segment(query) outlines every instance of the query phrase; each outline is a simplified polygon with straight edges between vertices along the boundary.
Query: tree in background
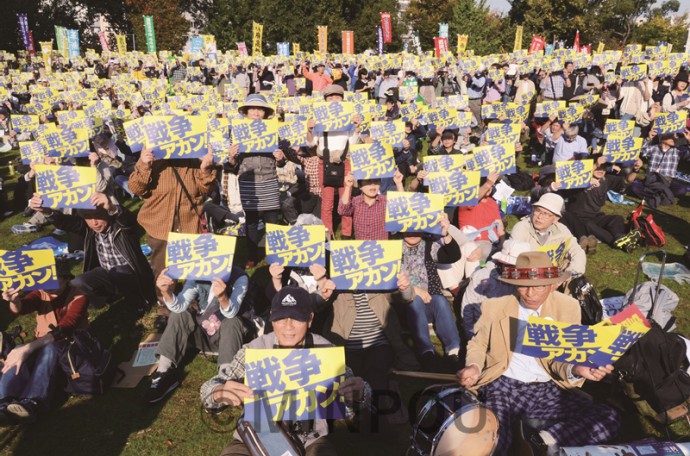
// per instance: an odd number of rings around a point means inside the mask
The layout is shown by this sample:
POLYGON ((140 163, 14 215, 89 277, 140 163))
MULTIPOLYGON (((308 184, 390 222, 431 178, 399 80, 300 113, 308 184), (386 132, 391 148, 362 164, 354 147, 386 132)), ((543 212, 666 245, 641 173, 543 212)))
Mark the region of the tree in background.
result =
POLYGON ((355 49, 360 52, 367 48, 373 48, 376 44, 376 28, 380 23, 380 11, 391 11, 394 41, 386 49, 392 52, 401 49, 401 36, 403 29, 397 18, 398 5, 396 0, 377 0, 368 2, 363 0, 346 1, 340 0, 326 2, 315 0, 258 0, 252 3, 244 1, 232 0, 226 2, 215 2, 208 10, 209 22, 204 32, 215 35, 220 49, 234 49, 237 42, 244 41, 250 48, 252 39, 252 21, 263 24, 263 49, 266 54, 275 53, 275 43, 284 41, 300 43, 302 51, 312 51, 318 47, 317 26, 328 25, 328 49, 332 52, 340 52, 342 44, 342 30, 353 30, 355 40, 355 49))
POLYGON ((509 27, 509 19, 499 14, 491 11, 486 0, 457 0, 453 9, 453 19, 449 25, 449 32, 450 48, 453 48, 457 34, 468 34, 468 42, 467 49, 473 49, 477 55, 488 54, 498 52, 502 46, 507 50, 512 51, 515 27, 509 27))
POLYGON ((449 29, 451 19, 453 19, 453 11, 459 0, 411 0, 403 15, 403 20, 405 24, 418 33, 421 45, 423 49, 433 49, 433 38, 438 36, 439 23, 449 23, 449 29))
POLYGON ((153 16, 157 50, 167 50, 176 51, 182 48, 187 39, 187 33, 191 24, 182 16, 179 0, 124 0, 127 8, 127 17, 131 24, 136 38, 137 43, 142 43, 138 50, 146 50, 146 44, 143 16, 153 16))

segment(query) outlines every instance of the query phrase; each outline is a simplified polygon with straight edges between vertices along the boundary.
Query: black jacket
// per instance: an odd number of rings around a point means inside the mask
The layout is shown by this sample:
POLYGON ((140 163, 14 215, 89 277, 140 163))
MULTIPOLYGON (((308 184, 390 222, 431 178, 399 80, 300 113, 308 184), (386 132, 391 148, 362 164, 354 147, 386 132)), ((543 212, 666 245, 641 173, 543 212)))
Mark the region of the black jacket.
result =
MULTIPOLYGON (((128 264, 135 272, 139 279, 140 291, 143 298, 153 305, 156 301, 155 284, 153 272, 148 261, 142 251, 139 243, 138 226, 135 216, 125 208, 120 206, 117 214, 111 218, 110 229, 115 229, 114 246, 126 260, 128 264)), ((95 232, 89 228, 84 219, 76 215, 69 215, 54 211, 48 219, 55 227, 65 231, 76 233, 84 236, 84 264, 83 271, 88 271, 100 266, 97 250, 95 232)))

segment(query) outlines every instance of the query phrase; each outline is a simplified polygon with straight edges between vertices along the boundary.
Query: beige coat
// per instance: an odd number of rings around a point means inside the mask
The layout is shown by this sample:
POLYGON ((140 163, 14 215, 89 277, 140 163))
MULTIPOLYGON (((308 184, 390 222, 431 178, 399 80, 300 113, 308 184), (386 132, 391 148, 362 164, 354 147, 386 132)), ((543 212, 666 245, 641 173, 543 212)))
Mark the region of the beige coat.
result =
POLYGON ((554 223, 548 230, 549 234, 545 242, 541 243, 540 242, 529 215, 520 220, 513 228, 510 234, 510 238, 528 242, 533 249, 538 250, 545 250, 544 247, 557 246, 563 243, 569 244, 561 259, 558 265, 562 270, 566 270, 572 273, 584 274, 586 266, 586 253, 580 246, 577 239, 575 238, 566 226, 558 222, 554 223))
MULTIPOLYGON (((518 299, 515 295, 486 300, 482 305, 482 314, 475 326, 476 335, 468 342, 466 365, 476 364, 480 367, 481 373, 475 389, 490 383, 498 378, 508 369, 516 342, 519 305, 518 299)), ((576 300, 559 292, 553 292, 544 303, 540 314, 541 318, 550 318, 556 321, 579 324, 581 320, 580 307, 576 300)), ((558 385, 564 388, 572 388, 580 385, 582 381, 576 384, 569 383, 567 375, 570 364, 539 359, 539 363, 558 385)))

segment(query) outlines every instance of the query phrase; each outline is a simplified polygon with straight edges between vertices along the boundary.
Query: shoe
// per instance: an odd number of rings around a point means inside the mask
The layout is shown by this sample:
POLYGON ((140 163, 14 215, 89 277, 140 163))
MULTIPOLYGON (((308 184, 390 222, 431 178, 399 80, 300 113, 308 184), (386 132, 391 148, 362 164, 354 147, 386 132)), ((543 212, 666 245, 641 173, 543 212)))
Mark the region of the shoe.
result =
POLYGON ((11 232, 14 234, 27 234, 34 233, 40 230, 42 227, 29 223, 25 223, 21 225, 15 225, 11 227, 11 232))
POLYGON ((14 416, 7 412, 7 407, 14 401, 5 399, 0 404, 0 426, 6 426, 16 424, 16 419, 15 421, 14 416))
POLYGON ((455 354, 451 355, 447 355, 444 360, 445 367, 445 371, 452 374, 456 373, 464 367, 460 359, 459 355, 455 354))
POLYGON ((591 254, 595 254, 597 249, 598 244, 598 240, 594 235, 590 235, 589 237, 588 235, 588 253, 591 254))
POLYGON ((57 228, 51 233, 56 236, 61 236, 66 234, 66 231, 57 228))
POLYGON ((179 380, 174 369, 170 369, 162 373, 157 371, 153 373, 151 385, 144 398, 147 403, 153 404, 162 400, 175 389, 179 386, 179 380))
POLYGON ((421 362, 422 370, 426 372, 438 372, 439 367, 438 358, 435 352, 429 351, 422 354, 421 358, 421 362))
POLYGON ((26 398, 11 403, 7 406, 6 413, 12 418, 21 423, 33 423, 38 419, 39 405, 37 402, 31 399, 26 398))
POLYGON ((158 315, 155 320, 153 324, 154 328, 157 332, 162 333, 165 329, 167 326, 168 320, 168 316, 162 315, 158 315))
POLYGON ((614 241, 614 246, 621 249, 627 253, 631 253, 637 248, 641 246, 642 240, 642 233, 638 230, 632 230, 627 234, 620 237, 614 241))

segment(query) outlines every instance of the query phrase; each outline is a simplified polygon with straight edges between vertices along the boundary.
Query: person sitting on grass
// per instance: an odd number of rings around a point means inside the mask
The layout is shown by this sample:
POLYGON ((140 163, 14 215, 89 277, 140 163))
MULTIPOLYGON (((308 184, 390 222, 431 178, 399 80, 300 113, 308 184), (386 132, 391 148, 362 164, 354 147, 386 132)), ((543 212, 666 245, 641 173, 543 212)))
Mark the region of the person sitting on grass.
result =
POLYGON ((156 301, 153 271, 141 249, 137 223, 134 215, 124 207, 112 204, 111 199, 102 193, 94 193, 90 200, 96 209, 81 209, 77 211, 78 215, 69 215, 44 207, 42 196, 36 192, 28 204, 31 209, 44 214, 47 221, 53 224, 56 228, 84 236, 84 272, 72 281, 72 285, 81 289, 88 295, 92 307, 100 308, 122 296, 138 317, 144 316, 156 301))
MULTIPOLYGON (((568 201, 563 219, 563 223, 567 226, 578 240, 580 245, 587 253, 592 253, 598 241, 626 250, 632 251, 642 238, 638 230, 627 233, 624 218, 620 215, 602 213, 602 209, 607 201, 608 190, 623 193, 629 184, 634 181, 643 164, 639 157, 635 162, 631 173, 627 175, 607 174, 606 157, 600 156, 595 160, 595 168, 592 175, 591 186, 581 189, 566 190, 560 192, 568 201)), ((620 167, 614 165, 610 168, 614 172, 621 172, 620 167)), ((559 188, 561 183, 553 183, 554 188, 559 188)))
POLYGON ((58 262, 56 266, 58 288, 49 290, 33 290, 20 298, 20 289, 10 288, 2 293, 2 299, 8 303, 10 313, 17 315, 26 315, 36 313, 35 339, 28 343, 16 346, 3 361, 0 379, 0 423, 7 424, 36 422, 40 414, 47 412, 51 406, 51 401, 64 375, 60 369, 59 362, 61 355, 67 348, 67 343, 63 338, 70 336, 75 329, 87 326, 88 298, 69 282, 73 277, 67 262, 58 262))
POLYGON ((248 289, 248 276, 241 268, 233 267, 227 282, 216 276, 212 282, 187 280, 179 295, 174 295, 175 281, 167 275, 168 268, 164 269, 159 276, 156 283, 166 306, 171 312, 168 323, 162 335, 155 353, 158 358, 158 367, 152 378, 151 385, 145 396, 145 401, 151 404, 158 402, 163 399, 179 385, 179 375, 178 368, 187 350, 190 340, 199 351, 218 352, 218 365, 220 369, 230 363, 250 333, 249 326, 239 314, 240 308, 248 289), (196 300, 197 306, 191 306, 196 300))
POLYGON ((460 339, 449 302, 442 293, 443 289, 437 269, 438 262, 450 264, 459 260, 461 256, 460 248, 454 238, 448 234, 450 223, 446 214, 442 214, 440 223, 442 230, 441 237, 423 236, 418 233, 403 233, 403 250, 401 272, 408 274, 415 296, 412 302, 396 305, 396 311, 406 320, 421 359, 422 369, 429 371, 438 371, 450 368, 453 373, 460 368, 460 339), (429 323, 434 325, 435 330, 445 349, 448 356, 444 359, 439 358, 430 338, 429 323))
MULTIPOLYGON (((332 343, 323 337, 309 331, 314 315, 312 311, 312 299, 307 291, 298 287, 288 286, 282 288, 273 298, 271 306, 270 320, 273 326, 273 332, 254 339, 239 350, 230 364, 221 366, 219 373, 202 385, 200 393, 204 408, 210 413, 219 413, 229 406, 241 407, 244 399, 253 397, 253 391, 242 382, 245 376, 245 357, 246 349, 282 349, 332 347, 332 343)), ((329 431, 326 419, 317 419, 305 422, 299 421, 286 422, 289 431, 306 449, 306 456, 326 456, 337 455, 335 447, 326 437, 329 431)), ((367 409, 371 406, 372 390, 362 378, 354 376, 350 368, 346 367, 346 379, 338 386, 338 392, 355 411, 367 409)), ((251 454, 236 430, 233 442, 221 452, 221 456, 247 456, 251 454)))
MULTIPOLYGON (((338 213, 342 216, 351 216, 353 221, 354 239, 361 240, 388 240, 388 234, 385 228, 386 196, 379 194, 381 179, 365 179, 358 181, 361 195, 351 198, 353 188, 357 182, 351 173, 344 178, 345 189, 338 206, 338 213)), ((398 192, 404 191, 402 182, 404 176, 397 170, 393 179, 398 192)))

